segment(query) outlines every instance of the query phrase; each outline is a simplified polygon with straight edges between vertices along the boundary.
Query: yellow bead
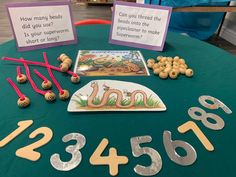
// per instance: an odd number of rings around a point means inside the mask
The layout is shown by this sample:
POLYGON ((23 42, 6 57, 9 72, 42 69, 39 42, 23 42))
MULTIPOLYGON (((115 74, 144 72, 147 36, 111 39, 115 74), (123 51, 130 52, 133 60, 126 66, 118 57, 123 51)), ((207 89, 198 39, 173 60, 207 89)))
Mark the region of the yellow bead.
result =
POLYGON ((22 74, 19 75, 18 74, 16 79, 18 83, 22 83, 21 84, 26 82, 27 80, 27 79, 26 75, 22 74))
POLYGON ((186 68, 180 67, 179 70, 181 74, 185 74, 186 68))
POLYGON ((157 61, 160 61, 161 60, 163 56, 158 56, 157 59, 157 61))
POLYGON ((147 63, 153 63, 154 65, 155 61, 153 58, 151 58, 147 60, 147 63))
POLYGON ((64 63, 63 62, 60 66, 60 70, 63 72, 67 72, 69 69, 69 68, 68 64, 64 63))
POLYGON ((147 64, 147 67, 152 69, 153 65, 155 64, 151 62, 147 64))
POLYGON ((44 96, 47 101, 54 101, 56 98, 56 96, 53 92, 50 91, 46 92, 46 94, 44 96))
POLYGON ((170 67, 168 67, 164 69, 164 72, 169 73, 170 72, 172 68, 170 67))
POLYGON ((70 95, 69 94, 68 90, 61 90, 63 91, 59 93, 59 97, 61 100, 65 100, 69 98, 70 95))
POLYGON ((178 74, 175 70, 171 70, 169 73, 169 77, 172 79, 176 79, 178 75, 178 74))
POLYGON ((153 70, 160 67, 161 66, 157 63, 156 63, 152 66, 153 70))
POLYGON ((192 77, 193 75, 194 74, 192 69, 188 69, 185 71, 185 75, 188 77, 192 77))
POLYGON ((66 59, 62 62, 68 64, 68 65, 70 68, 72 64, 72 60, 68 58, 66 59))
POLYGON ((178 61, 180 59, 179 56, 175 56, 174 59, 174 61, 178 61))
POLYGON ((185 60, 183 59, 179 59, 178 63, 179 62, 181 64, 185 64, 185 60))
POLYGON ((19 98, 17 102, 17 105, 22 108, 24 108, 30 105, 30 101, 28 97, 22 97, 24 98, 19 98))
POLYGON ((51 81, 47 80, 48 81, 43 81, 41 85, 43 89, 45 89, 46 90, 51 88, 52 86, 52 85, 51 81))
POLYGON ((162 79, 166 79, 168 77, 168 73, 162 71, 159 73, 159 77, 162 79))
POLYGON ((74 76, 73 74, 71 77, 71 81, 72 83, 76 83, 80 82, 80 76, 76 75, 74 76))
POLYGON ((172 70, 176 72, 177 74, 178 76, 180 72, 179 69, 179 68, 173 68, 172 70))
POLYGON ((157 75, 162 71, 161 68, 157 68, 156 69, 155 68, 153 72, 155 72, 153 73, 157 75))

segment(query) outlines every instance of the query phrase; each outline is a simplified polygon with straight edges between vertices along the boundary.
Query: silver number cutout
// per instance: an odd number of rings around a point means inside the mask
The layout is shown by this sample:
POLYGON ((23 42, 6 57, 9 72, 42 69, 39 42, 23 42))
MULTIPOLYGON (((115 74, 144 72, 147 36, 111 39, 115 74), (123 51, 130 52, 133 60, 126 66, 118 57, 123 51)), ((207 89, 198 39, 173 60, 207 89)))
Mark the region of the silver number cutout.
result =
POLYGON ((204 126, 213 130, 220 130, 225 127, 224 126, 225 124, 223 119, 217 115, 212 113, 207 113, 202 109, 198 107, 191 107, 190 109, 189 107, 188 113, 190 117, 196 120, 200 120, 204 125, 204 126), (212 123, 207 120, 208 118, 209 120, 209 118, 214 120, 217 123, 212 123), (200 115, 197 115, 196 112, 200 113, 200 115))
POLYGON ((160 155, 155 149, 148 147, 140 147, 140 144, 145 143, 151 142, 152 140, 151 136, 141 136, 137 137, 133 137, 130 139, 132 151, 133 156, 135 157, 139 157, 142 155, 147 154, 151 159, 151 165, 147 167, 140 165, 136 165, 134 169, 135 172, 140 175, 145 176, 151 176, 156 174, 161 170, 162 166, 162 160, 160 155))
POLYGON ((60 171, 68 171, 73 169, 79 165, 82 159, 82 155, 80 151, 79 150, 84 147, 85 143, 86 145, 86 140, 84 136, 82 134, 78 133, 72 133, 65 135, 62 139, 63 142, 67 142, 72 140, 76 140, 78 142, 74 145, 71 145, 67 146, 65 150, 72 155, 72 157, 70 161, 66 162, 61 161, 60 156, 58 153, 53 154, 50 159, 51 165, 56 169, 60 171))
POLYGON ((203 106, 209 109, 216 109, 220 108, 223 109, 224 112, 228 114, 231 114, 232 112, 229 107, 228 107, 222 102, 216 98, 215 98, 211 96, 203 95, 204 96, 200 96, 199 99, 199 103, 203 106), (213 102, 213 104, 210 104, 206 102, 208 100, 213 102))
POLYGON ((184 166, 187 166, 192 164, 196 161, 197 157, 197 155, 195 149, 188 143, 184 141, 178 140, 174 140, 174 142, 171 138, 171 132, 169 131, 164 131, 163 134, 163 140, 164 146, 168 156, 171 160, 177 164, 184 166), (187 155, 182 157, 174 150, 177 148, 180 147, 184 149, 186 151, 187 155))

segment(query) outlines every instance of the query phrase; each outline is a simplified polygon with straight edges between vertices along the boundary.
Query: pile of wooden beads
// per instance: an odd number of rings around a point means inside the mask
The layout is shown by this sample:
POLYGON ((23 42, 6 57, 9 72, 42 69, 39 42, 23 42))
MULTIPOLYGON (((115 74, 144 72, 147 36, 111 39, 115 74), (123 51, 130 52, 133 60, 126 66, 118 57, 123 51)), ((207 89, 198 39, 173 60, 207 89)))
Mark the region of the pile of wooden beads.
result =
POLYGON ((156 59, 148 59, 147 62, 147 67, 153 69, 154 74, 159 75, 159 76, 161 79, 165 79, 169 77, 172 79, 176 79, 180 73, 181 74, 185 75, 188 77, 192 77, 193 75, 193 70, 189 68, 184 59, 181 58, 177 56, 173 57, 175 58, 169 57, 158 56, 157 59, 157 64, 155 60, 156 59))
POLYGON ((60 65, 60 69, 63 73, 64 72, 68 71, 72 64, 72 60, 65 54, 64 53, 62 54, 58 57, 58 61, 62 62, 60 65))

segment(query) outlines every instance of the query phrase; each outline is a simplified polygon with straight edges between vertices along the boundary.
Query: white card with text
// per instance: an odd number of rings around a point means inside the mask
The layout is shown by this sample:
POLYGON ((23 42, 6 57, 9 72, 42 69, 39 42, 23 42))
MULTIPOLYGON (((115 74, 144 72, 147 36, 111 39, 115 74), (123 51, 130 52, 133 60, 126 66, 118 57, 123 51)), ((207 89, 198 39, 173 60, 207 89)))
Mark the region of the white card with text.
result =
POLYGON ((131 3, 127 2, 115 1, 114 6, 112 24, 110 34, 110 40, 109 38, 110 43, 140 48, 148 49, 153 50, 162 51, 165 43, 170 18, 172 9, 171 7, 159 6, 154 5, 131 3))
POLYGON ((13 31, 17 44, 18 50, 23 51, 41 48, 45 48, 55 46, 72 44, 77 42, 77 37, 74 25, 73 24, 70 6, 69 1, 61 1, 59 2, 48 2, 28 3, 24 3, 8 4, 7 8, 11 23, 13 31))

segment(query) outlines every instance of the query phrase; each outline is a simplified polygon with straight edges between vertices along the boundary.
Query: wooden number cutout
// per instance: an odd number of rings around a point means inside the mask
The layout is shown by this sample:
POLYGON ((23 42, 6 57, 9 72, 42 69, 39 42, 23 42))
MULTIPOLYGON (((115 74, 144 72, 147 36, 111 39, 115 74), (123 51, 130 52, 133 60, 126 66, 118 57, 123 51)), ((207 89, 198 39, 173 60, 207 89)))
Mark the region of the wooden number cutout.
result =
POLYGON ((208 151, 213 151, 214 149, 214 147, 204 134, 200 129, 195 122, 191 121, 189 121, 187 122, 182 125, 178 127, 178 131, 181 133, 184 133, 190 130, 192 130, 204 146, 208 151))
POLYGON ((32 161, 36 161, 40 158, 41 154, 39 152, 33 151, 36 149, 48 143, 51 139, 53 135, 53 133, 51 129, 47 127, 41 127, 33 131, 29 136, 29 138, 35 138, 37 135, 42 134, 44 135, 41 139, 27 146, 21 148, 16 151, 16 156, 27 159, 32 161))
POLYGON ((118 166, 122 164, 127 164, 128 162, 128 158, 125 156, 117 156, 117 150, 114 148, 113 147, 109 149, 109 155, 107 156, 101 156, 103 152, 107 146, 109 142, 108 139, 104 138, 103 138, 101 142, 96 149, 90 158, 90 163, 93 165, 109 165, 109 171, 110 175, 114 176, 118 174, 118 166))
POLYGON ((18 125, 19 127, 12 132, 2 140, 0 142, 0 147, 3 147, 15 138, 34 123, 33 122, 32 120, 27 120, 23 121, 18 122, 17 126, 18 125))

